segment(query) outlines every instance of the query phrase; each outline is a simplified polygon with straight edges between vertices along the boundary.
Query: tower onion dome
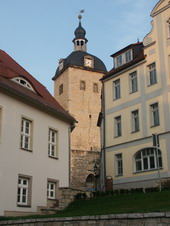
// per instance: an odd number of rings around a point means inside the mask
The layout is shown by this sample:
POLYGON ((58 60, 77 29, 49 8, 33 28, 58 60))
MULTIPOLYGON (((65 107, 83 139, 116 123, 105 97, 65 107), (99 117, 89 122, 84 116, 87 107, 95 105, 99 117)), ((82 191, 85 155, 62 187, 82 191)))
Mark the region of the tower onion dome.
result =
POLYGON ((89 41, 85 38, 86 32, 84 28, 83 28, 81 24, 81 20, 82 16, 80 15, 78 16, 79 20, 79 25, 76 29, 74 33, 75 35, 75 39, 74 37, 73 42, 75 42, 75 40, 82 39, 84 39, 86 43, 87 42, 89 41))

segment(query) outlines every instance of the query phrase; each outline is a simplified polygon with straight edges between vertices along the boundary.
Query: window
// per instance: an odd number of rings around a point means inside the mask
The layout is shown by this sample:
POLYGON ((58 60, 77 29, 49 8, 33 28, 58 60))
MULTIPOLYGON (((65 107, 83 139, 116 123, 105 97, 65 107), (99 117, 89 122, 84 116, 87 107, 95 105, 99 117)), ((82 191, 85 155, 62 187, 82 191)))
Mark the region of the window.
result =
POLYGON ((170 17, 167 21, 167 37, 170 38, 170 17))
POLYGON ((10 80, 12 80, 27 88, 35 92, 35 91, 31 84, 25 79, 21 77, 16 77, 12 79, 10 80))
POLYGON ((113 82, 113 99, 116 100, 114 99, 119 99, 120 97, 120 79, 119 79, 113 82))
POLYGON ((132 132, 136 132, 139 131, 139 112, 140 111, 136 110, 131 112, 132 122, 132 132))
POLYGON ((150 105, 151 121, 151 127, 156 126, 158 126, 160 124, 159 117, 159 108, 158 103, 153 103, 155 104, 150 105))
POLYGON ((120 67, 123 63, 123 55, 120 55, 116 57, 116 67, 120 67))
POLYGON ((93 92, 99 93, 98 92, 98 85, 99 84, 95 83, 93 85, 93 92))
POLYGON ((63 85, 62 83, 59 87, 59 94, 60 96, 63 92, 63 85))
POLYGON ((76 42, 77 46, 83 46, 85 43, 85 41, 83 40, 77 40, 76 42))
POLYGON ((130 93, 133 93, 137 91, 138 90, 137 77, 137 72, 134 72, 129 75, 130 77, 130 93))
POLYGON ((148 65, 149 79, 149 85, 153 85, 153 84, 157 83, 156 70, 156 65, 157 64, 153 63, 149 65, 148 65))
POLYGON ((117 154, 115 155, 116 165, 116 176, 122 176, 123 174, 123 165, 122 154, 120 153, 121 154, 117 154))
POLYGON ((49 136, 48 151, 48 155, 51 157, 57 158, 57 131, 53 130, 54 129, 49 129, 49 136))
POLYGON ((146 148, 138 152, 137 153, 135 156, 135 171, 138 172, 152 170, 159 168, 162 168, 162 157, 161 152, 159 149, 157 154, 156 149, 152 148, 146 148))
POLYGON ((126 51, 125 54, 125 63, 127 63, 131 61, 132 59, 132 51, 130 50, 128 51, 126 51))
POLYGON ((18 189, 17 200, 17 204, 23 206, 29 206, 31 203, 31 177, 19 176, 18 181, 18 189))
POLYGON ((122 65, 127 63, 131 61, 132 59, 132 50, 131 49, 119 55, 114 58, 115 64, 115 68, 122 66, 122 65))
POLYGON ((47 198, 50 199, 55 199, 56 197, 56 184, 57 183, 53 182, 48 181, 47 186, 47 198))
POLYGON ((86 85, 85 81, 80 81, 80 90, 85 90, 86 89, 86 85))
POLYGON ((31 121, 24 118, 22 118, 21 127, 21 147, 22 149, 31 150, 31 146, 32 134, 32 123, 31 121))
POLYGON ((121 116, 117 116, 119 117, 115 117, 115 137, 118 137, 122 135, 121 126, 121 116))

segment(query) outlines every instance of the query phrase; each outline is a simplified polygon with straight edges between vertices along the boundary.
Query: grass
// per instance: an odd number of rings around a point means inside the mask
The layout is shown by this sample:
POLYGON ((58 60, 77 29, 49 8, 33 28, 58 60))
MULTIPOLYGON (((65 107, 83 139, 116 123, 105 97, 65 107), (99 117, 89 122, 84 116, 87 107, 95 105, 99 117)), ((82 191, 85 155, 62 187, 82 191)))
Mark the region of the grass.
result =
POLYGON ((20 217, 0 217, 0 220, 21 219, 35 218, 62 217, 84 216, 91 215, 103 215, 110 214, 131 213, 164 212, 170 212, 170 190, 165 190, 161 192, 136 193, 132 194, 116 195, 111 195, 99 197, 94 198, 85 200, 77 200, 72 203, 64 210, 52 215, 48 215, 20 217))

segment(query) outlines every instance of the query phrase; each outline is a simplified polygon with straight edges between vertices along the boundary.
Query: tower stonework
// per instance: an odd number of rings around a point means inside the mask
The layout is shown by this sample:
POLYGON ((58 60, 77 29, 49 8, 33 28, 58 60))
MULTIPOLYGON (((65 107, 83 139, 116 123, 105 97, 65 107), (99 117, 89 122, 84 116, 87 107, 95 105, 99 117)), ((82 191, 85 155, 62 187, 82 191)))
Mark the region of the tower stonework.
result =
MULTIPOLYGON (((74 47, 74 51, 66 58, 60 60, 55 76, 53 77, 54 83, 54 94, 55 98, 65 110, 75 117, 78 122, 75 129, 72 131, 71 136, 70 171, 71 172, 70 179, 70 186, 74 188, 85 189, 87 188, 87 179, 89 175, 95 176, 94 167, 98 163, 100 156, 100 130, 97 126, 98 115, 101 110, 101 84, 100 80, 106 72, 106 68, 102 61, 97 57, 86 52, 86 45, 88 40, 85 37, 86 32, 81 25, 81 16, 79 16, 79 25, 75 32, 75 38, 73 39, 74 47)), ((90 179, 91 186, 95 188, 95 182, 90 179)))

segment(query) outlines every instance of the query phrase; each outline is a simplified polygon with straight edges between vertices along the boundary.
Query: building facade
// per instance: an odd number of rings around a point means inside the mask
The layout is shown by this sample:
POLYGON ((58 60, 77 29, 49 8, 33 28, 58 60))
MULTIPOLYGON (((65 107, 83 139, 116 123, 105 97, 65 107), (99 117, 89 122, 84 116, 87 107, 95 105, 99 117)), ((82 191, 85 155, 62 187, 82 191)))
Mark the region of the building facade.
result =
POLYGON ((113 189, 144 187, 151 187, 160 186, 160 181, 165 184, 170 180, 170 104, 170 2, 167 0, 160 0, 152 10, 151 15, 153 19, 151 32, 144 38, 142 43, 138 43, 132 44, 117 52, 112 55, 114 62, 114 68, 110 71, 102 78, 103 88, 103 113, 104 117, 103 124, 103 149, 105 166, 104 173, 104 177, 109 177, 113 179, 113 189), (152 134, 159 134, 159 142, 160 144, 158 148, 153 147, 152 134))
POLYGON ((61 187, 69 187, 69 143, 70 131, 74 128, 75 119, 68 114, 57 102, 46 89, 42 84, 41 84, 17 63, 7 54, 0 49, 0 201, 0 215, 2 216, 40 213, 42 208, 56 207, 58 204, 58 189, 61 187))
POLYGON ((69 112, 78 122, 74 130, 71 135, 71 186, 77 188, 84 189, 90 185, 93 189, 95 187, 94 180, 94 166, 98 163, 100 155, 100 130, 97 126, 98 115, 101 110, 101 84, 100 80, 107 70, 104 64, 100 59, 86 51, 87 47, 86 31, 84 29, 81 24, 81 15, 79 15, 79 24, 75 31, 75 38, 73 39, 74 47, 74 51, 66 58, 60 60, 55 76, 53 77, 54 83, 55 98, 67 112, 69 112))

